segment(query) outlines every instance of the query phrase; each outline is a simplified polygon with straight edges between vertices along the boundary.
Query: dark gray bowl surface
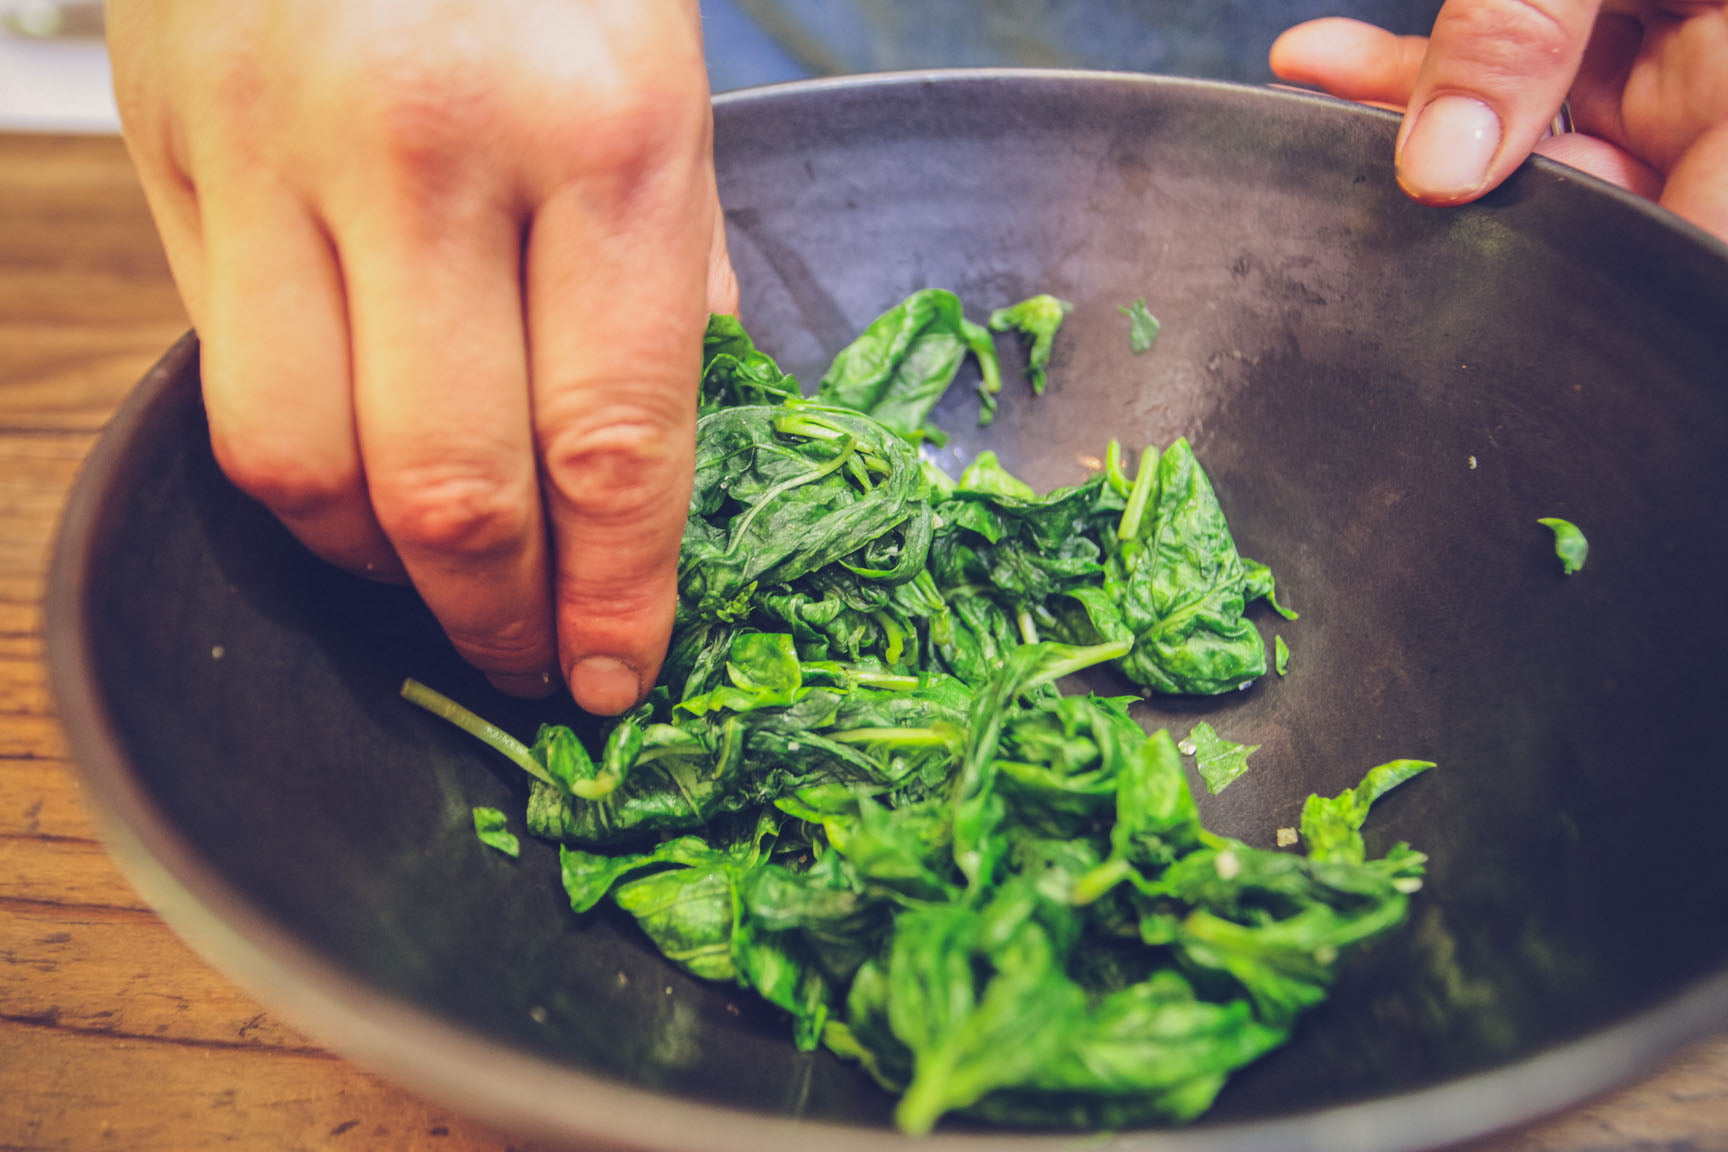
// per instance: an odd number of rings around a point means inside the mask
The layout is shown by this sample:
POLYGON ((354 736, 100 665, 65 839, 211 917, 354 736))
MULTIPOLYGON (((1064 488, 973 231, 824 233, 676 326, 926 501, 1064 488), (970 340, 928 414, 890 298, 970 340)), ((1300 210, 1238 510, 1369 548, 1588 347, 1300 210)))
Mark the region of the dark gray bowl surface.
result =
MULTIPOLYGON (((1196 1127, 1120 1136, 1131 1147, 1399 1148, 1457 1140, 1582 1099, 1728 1017, 1727 677, 1728 250, 1658 211, 1555 165, 1531 164, 1479 206, 1442 212, 1405 201, 1389 171, 1394 119, 1315 97, 1197 82, 1068 73, 955 73, 817 83, 721 98, 716 111, 717 164, 747 325, 805 383, 873 315, 919 286, 954 288, 976 314, 1042 290, 1074 302, 1042 399, 1011 383, 996 424, 977 430, 965 396, 943 405, 950 464, 988 446, 1038 485, 1075 481, 1112 435, 1136 446, 1188 435, 1211 473, 1244 552, 1273 565, 1299 622, 1262 621, 1290 641, 1291 673, 1220 701, 1149 703, 1144 718, 1185 731, 1199 718, 1260 749, 1247 776, 1202 806, 1215 828, 1268 844, 1310 791, 1337 792, 1378 761, 1412 755, 1441 765, 1376 808, 1370 846, 1408 840, 1433 858, 1408 928, 1353 959, 1334 999, 1307 1019, 1290 1046, 1242 1074, 1196 1127), (1565 578, 1538 516, 1572 518, 1592 541, 1586 570, 1565 578), (1142 296, 1164 326, 1152 353, 1132 356, 1120 307, 1142 296)), ((515 770, 396 698, 404 676, 422 678, 522 734, 570 709, 505 700, 456 660, 412 594, 354 580, 315 561, 215 470, 198 401, 196 344, 188 337, 146 379, 90 459, 62 526, 48 607, 53 681, 73 746, 123 863, 165 914, 217 962, 332 1044, 483 1117, 537 1137, 684 1150, 888 1147, 890 1102, 853 1066, 796 1053, 774 1013, 668 968, 621 919, 568 913, 550 846, 530 843, 515 864, 475 843, 469 806, 520 804, 515 770)), ((1072 1136, 980 1133, 952 1125, 933 1143, 1072 1147, 1072 1136)))

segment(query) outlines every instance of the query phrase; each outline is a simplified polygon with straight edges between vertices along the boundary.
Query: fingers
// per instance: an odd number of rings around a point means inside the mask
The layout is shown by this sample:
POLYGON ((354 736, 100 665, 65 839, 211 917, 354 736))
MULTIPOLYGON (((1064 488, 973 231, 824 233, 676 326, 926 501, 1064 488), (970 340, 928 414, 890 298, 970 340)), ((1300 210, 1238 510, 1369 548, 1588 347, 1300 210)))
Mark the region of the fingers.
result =
POLYGON ((556 669, 545 533, 533 452, 519 278, 520 228, 514 207, 496 202, 461 181, 404 179, 379 173, 368 196, 334 220, 349 292, 349 321, 353 344, 355 420, 373 509, 416 588, 462 655, 507 693, 544 694, 556 669))
POLYGON ((1475 199, 1506 178, 1530 152, 1546 130, 1575 78, 1600 0, 1447 0, 1438 15, 1397 146, 1398 182, 1413 198, 1427 203, 1450 204, 1475 199))
POLYGON ((1663 190, 1663 175, 1658 171, 1609 141, 1579 132, 1570 132, 1547 138, 1539 142, 1535 150, 1539 154, 1566 164, 1649 199, 1657 199, 1663 190))
POLYGON ((1298 24, 1280 35, 1271 48, 1269 60, 1272 71, 1282 79, 1316 87, 1343 99, 1403 109, 1416 82, 1427 46, 1426 37, 1400 36, 1363 22, 1346 18, 1325 18, 1298 24))
POLYGON ((298 196, 262 174, 243 175, 231 172, 211 176, 204 209, 206 302, 200 324, 202 381, 213 450, 226 475, 240 488, 262 502, 309 548, 343 568, 379 579, 401 579, 402 568, 371 511, 353 415, 344 288, 331 244, 298 196))
POLYGON ((654 682, 669 639, 676 599, 676 563, 687 513, 692 475, 701 342, 709 305, 735 306, 709 158, 708 108, 703 87, 643 115, 587 125, 591 145, 608 146, 594 134, 621 133, 610 142, 633 154, 613 171, 631 174, 623 181, 556 181, 537 210, 528 247, 528 308, 535 414, 554 543, 561 659, 572 695, 587 711, 612 715, 633 706, 654 682))
POLYGON ((1641 19, 1605 10, 1617 1, 1610 0, 1598 20, 1584 51, 1569 97, 1573 122, 1577 131, 1610 141, 1626 149, 1635 143, 1625 129, 1623 97, 1643 39, 1641 19))
POLYGON ((1662 205, 1728 243, 1728 120, 1723 120, 1701 134, 1671 170, 1660 198, 1662 205))

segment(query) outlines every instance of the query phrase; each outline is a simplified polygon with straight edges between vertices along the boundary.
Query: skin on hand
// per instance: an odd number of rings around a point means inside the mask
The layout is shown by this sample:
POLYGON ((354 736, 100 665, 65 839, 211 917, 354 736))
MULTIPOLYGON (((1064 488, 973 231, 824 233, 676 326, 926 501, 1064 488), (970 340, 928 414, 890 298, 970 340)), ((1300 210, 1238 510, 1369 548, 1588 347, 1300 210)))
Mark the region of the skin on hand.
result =
POLYGON ((1728 2, 1695 0, 1446 0, 1430 37, 1400 37, 1361 22, 1336 18, 1311 21, 1287 30, 1271 48, 1270 66, 1280 78, 1321 88, 1340 97, 1407 111, 1397 144, 1398 181, 1412 197, 1428 204, 1463 203, 1477 198, 1502 182, 1533 151, 1564 161, 1657 201, 1716 236, 1728 240, 1728 2), (1569 99, 1577 132, 1548 137, 1545 132, 1563 101, 1569 99))
POLYGON ((361 574, 411 581, 463 655, 508 692, 544 695, 562 673, 584 709, 610 715, 632 707, 655 681, 672 626, 677 558, 691 483, 701 339, 708 311, 736 308, 711 160, 711 121, 696 0, 113 0, 107 25, 126 139, 202 347, 202 377, 214 451, 225 472, 321 556, 361 574))

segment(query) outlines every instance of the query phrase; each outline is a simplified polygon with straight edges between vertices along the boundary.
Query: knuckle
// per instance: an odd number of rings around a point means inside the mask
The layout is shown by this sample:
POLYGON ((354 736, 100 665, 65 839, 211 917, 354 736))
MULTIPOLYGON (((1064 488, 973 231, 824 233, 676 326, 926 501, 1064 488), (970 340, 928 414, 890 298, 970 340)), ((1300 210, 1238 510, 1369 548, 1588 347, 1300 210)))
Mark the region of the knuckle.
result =
POLYGON ((401 193, 439 193, 473 173, 475 152, 484 148, 492 137, 484 129, 496 105, 496 93, 483 78, 490 73, 461 59, 460 54, 410 39, 394 46, 385 42, 359 54, 348 66, 355 75, 345 85, 352 100, 350 128, 365 146, 360 153, 382 168, 381 179, 401 193))
POLYGON ((539 673, 549 668, 555 661, 555 644, 550 632, 534 621, 524 619, 512 621, 484 634, 461 628, 446 628, 447 635, 467 662, 486 672, 514 675, 539 673))
POLYGON ((1565 17, 1546 0, 1493 0, 1493 2, 1459 6, 1449 16, 1455 21, 1454 30, 1459 41, 1471 45, 1487 65, 1504 74, 1515 75, 1529 69, 1532 58, 1542 64, 1577 48, 1577 38, 1565 17))
POLYGON ((642 208, 644 191, 651 190, 665 174, 675 173, 682 177, 698 168, 709 130, 709 107, 700 90, 676 84, 617 83, 583 91, 566 105, 581 112, 549 127, 550 141, 544 153, 555 167, 549 178, 553 186, 574 183, 582 186, 584 198, 605 214, 620 215, 642 208))
POLYGON ((558 582, 557 599, 561 635, 566 648, 575 651, 601 651, 638 654, 640 663, 663 654, 670 635, 677 596, 675 582, 669 579, 596 580, 560 570, 558 582))
POLYGON ((662 156, 680 151, 705 130, 707 106, 694 98, 698 93, 667 85, 645 85, 613 90, 597 109, 590 128, 599 146, 599 155, 612 157, 621 166, 642 166, 662 156))
POLYGON ((586 634, 619 638, 640 637, 646 621, 657 627, 675 606, 677 594, 674 570, 669 555, 666 570, 639 571, 605 574, 567 567, 561 568, 557 575, 557 601, 564 616, 586 634))
POLYGON ((374 482, 373 501, 380 524, 399 550, 446 556, 475 563, 501 558, 517 552, 531 536, 534 502, 488 470, 445 463, 399 473, 387 482, 374 482))
POLYGON ((547 487, 557 500, 578 519, 597 524, 623 524, 647 518, 664 518, 668 505, 675 505, 681 514, 688 494, 679 490, 681 457, 665 422, 643 413, 599 413, 550 435, 542 452, 547 487))
POLYGON ((219 467, 235 486, 270 509, 282 520, 304 523, 321 519, 362 498, 364 484, 356 461, 322 462, 311 454, 268 439, 240 439, 212 430, 211 447, 219 467))
POLYGON ((209 97, 214 108, 227 114, 244 117, 259 110, 265 104, 269 88, 265 78, 268 74, 256 45, 241 39, 232 39, 222 44, 222 51, 202 61, 210 88, 209 97))

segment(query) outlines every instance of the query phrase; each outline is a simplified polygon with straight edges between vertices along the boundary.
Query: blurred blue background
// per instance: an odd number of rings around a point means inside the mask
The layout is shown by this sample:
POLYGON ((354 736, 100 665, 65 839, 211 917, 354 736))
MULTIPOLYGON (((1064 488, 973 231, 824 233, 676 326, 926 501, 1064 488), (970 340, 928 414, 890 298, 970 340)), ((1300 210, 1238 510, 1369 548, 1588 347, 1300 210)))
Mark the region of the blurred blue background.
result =
POLYGON ((1327 15, 1350 15, 1402 33, 1427 33, 1441 0, 702 0, 712 89, 718 91, 813 76, 937 67, 1004 65, 1117 69, 1258 83, 1272 80, 1265 57, 1279 31, 1302 20, 1327 15))

